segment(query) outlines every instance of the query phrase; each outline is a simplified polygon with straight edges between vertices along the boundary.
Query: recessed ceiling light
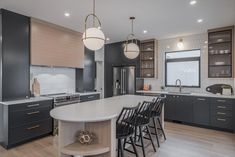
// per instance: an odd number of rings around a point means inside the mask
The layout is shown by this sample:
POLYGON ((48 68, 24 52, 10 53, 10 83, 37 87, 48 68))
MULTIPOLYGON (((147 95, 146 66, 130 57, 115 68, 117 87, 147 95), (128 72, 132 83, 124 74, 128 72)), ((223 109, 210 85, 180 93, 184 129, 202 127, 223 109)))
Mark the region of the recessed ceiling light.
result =
POLYGON ((70 17, 70 13, 66 12, 64 14, 65 17, 70 17))
POLYGON ((194 5, 198 2, 196 0, 192 0, 191 2, 190 0, 190 5, 194 5))
POLYGON ((143 30, 143 34, 147 34, 149 32, 147 30, 143 30))
POLYGON ((110 38, 106 38, 107 41, 110 41, 110 38))
POLYGON ((207 41, 203 42, 206 44, 209 42, 207 41))
POLYGON ((203 19, 198 19, 197 21, 198 23, 202 23, 203 21, 203 19))

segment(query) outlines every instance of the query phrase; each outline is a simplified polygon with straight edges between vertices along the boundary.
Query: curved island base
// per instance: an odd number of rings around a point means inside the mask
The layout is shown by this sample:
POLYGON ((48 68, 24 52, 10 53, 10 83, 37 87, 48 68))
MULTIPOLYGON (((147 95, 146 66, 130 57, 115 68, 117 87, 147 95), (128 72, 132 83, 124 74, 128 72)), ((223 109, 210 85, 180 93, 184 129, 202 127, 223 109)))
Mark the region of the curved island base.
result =
POLYGON ((71 122, 59 121, 59 151, 59 156, 62 157, 68 157, 72 156, 81 157, 85 156, 100 157, 108 157, 115 156, 116 141, 115 132, 116 131, 115 124, 116 123, 115 119, 110 119, 112 120, 108 120, 99 122, 71 122), (76 142, 76 135, 79 130, 85 130, 94 133, 97 137, 97 138, 94 144, 88 145, 83 145, 78 142, 76 142))

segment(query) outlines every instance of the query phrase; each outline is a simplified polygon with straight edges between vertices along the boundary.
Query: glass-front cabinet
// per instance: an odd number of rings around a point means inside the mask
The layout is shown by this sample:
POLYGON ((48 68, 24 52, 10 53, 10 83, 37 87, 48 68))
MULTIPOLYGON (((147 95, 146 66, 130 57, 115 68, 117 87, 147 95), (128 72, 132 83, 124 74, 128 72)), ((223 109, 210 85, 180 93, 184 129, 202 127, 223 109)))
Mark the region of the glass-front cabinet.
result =
POLYGON ((232 27, 228 27, 210 30, 208 32, 208 77, 211 78, 229 78, 233 77, 233 53, 234 33, 234 26, 230 26, 232 27))
POLYGON ((141 75, 142 78, 156 78, 157 76, 157 41, 154 39, 149 40, 141 41, 140 47, 141 51, 140 56, 141 75))

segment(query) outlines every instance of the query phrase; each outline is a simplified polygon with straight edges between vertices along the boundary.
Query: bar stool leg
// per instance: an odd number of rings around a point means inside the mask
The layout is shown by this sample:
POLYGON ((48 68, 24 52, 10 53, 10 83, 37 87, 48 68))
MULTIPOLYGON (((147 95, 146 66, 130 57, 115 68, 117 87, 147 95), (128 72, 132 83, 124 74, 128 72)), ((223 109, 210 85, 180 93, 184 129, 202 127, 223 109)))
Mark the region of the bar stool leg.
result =
POLYGON ((154 150, 156 153, 156 150, 152 137, 150 130, 148 125, 145 127, 147 128, 147 132, 149 136, 151 142, 154 150))
POLYGON ((140 135, 141 145, 142 145, 143 157, 146 157, 145 152, 144 144, 143 139, 143 135, 142 131, 143 131, 141 126, 139 126, 140 135))
POLYGON ((121 157, 124 157, 124 153, 122 141, 120 138, 120 147, 121 153, 121 157))
POLYGON ((133 137, 130 137, 130 140, 133 147, 133 149, 136 155, 136 157, 138 157, 138 153, 134 142, 133 137))
POLYGON ((158 136, 158 130, 156 124, 155 118, 154 117, 152 118, 154 127, 155 134, 157 141, 158 147, 160 147, 159 137, 158 136))
POLYGON ((118 157, 120 157, 120 139, 118 139, 118 157))
POLYGON ((157 118, 157 120, 159 124, 161 130, 163 134, 165 141, 166 139, 165 132, 164 131, 161 123, 159 118, 157 118))

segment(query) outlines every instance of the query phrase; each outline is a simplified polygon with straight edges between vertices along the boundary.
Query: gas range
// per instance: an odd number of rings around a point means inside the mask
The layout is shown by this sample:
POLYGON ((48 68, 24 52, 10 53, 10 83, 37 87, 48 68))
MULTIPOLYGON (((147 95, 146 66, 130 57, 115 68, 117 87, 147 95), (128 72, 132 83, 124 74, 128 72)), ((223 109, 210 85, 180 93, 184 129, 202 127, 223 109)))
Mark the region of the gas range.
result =
POLYGON ((53 98, 54 102, 54 107, 57 107, 67 105, 74 103, 76 103, 80 102, 80 95, 77 93, 56 93, 58 94, 54 94, 42 95, 46 97, 53 98))

